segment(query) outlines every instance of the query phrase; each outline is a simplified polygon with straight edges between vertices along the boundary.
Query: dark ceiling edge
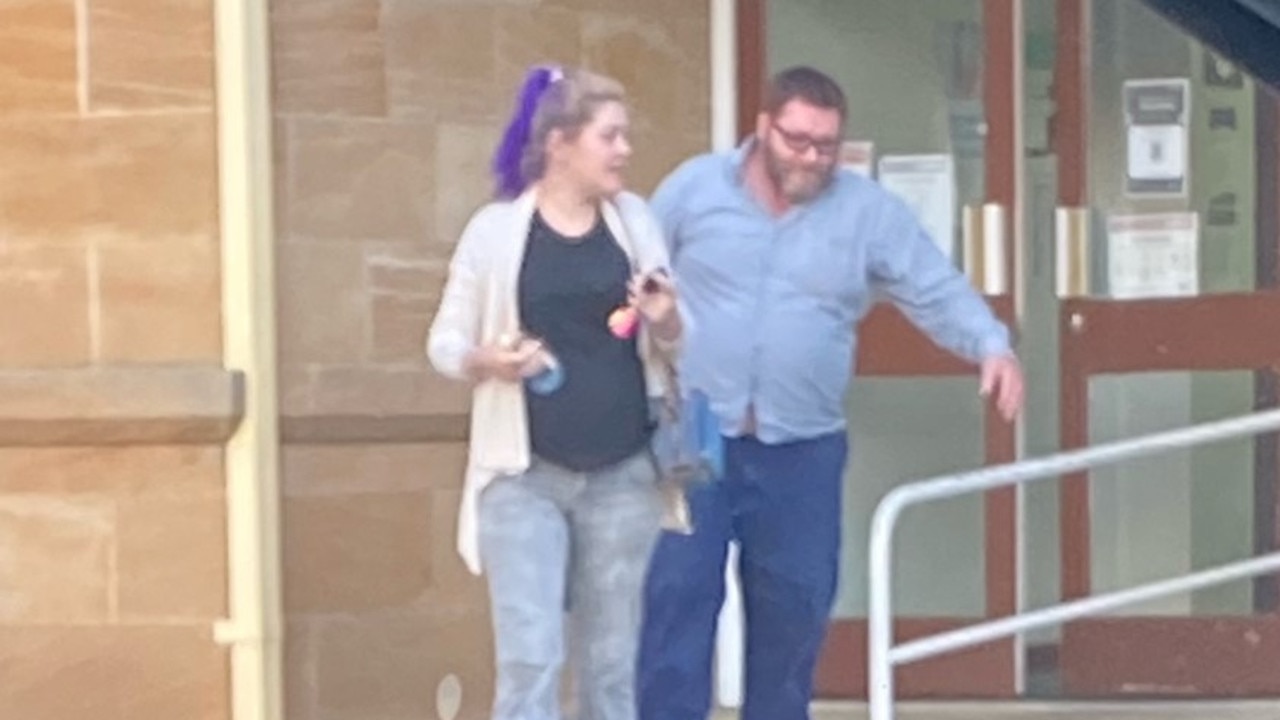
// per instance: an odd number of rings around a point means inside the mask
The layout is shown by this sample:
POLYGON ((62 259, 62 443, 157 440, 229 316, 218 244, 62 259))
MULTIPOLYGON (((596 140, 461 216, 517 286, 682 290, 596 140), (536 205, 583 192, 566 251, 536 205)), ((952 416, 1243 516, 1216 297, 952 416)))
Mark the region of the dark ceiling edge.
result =
POLYGON ((1142 0, 1147 6, 1188 32, 1221 56, 1238 65, 1260 82, 1274 91, 1280 90, 1280 54, 1276 50, 1280 45, 1280 26, 1273 19, 1280 20, 1280 0, 1142 0))

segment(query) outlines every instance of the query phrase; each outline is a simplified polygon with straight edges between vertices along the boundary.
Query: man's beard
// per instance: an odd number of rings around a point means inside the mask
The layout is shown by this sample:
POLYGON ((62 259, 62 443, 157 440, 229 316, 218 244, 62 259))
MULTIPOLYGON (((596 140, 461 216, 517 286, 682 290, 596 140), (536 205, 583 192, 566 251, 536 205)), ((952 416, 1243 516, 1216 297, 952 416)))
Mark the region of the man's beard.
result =
POLYGON ((767 143, 762 143, 761 147, 766 171, 777 192, 789 202, 796 204, 804 203, 814 199, 828 186, 834 175, 834 165, 813 168, 789 166, 787 162, 777 156, 767 143))

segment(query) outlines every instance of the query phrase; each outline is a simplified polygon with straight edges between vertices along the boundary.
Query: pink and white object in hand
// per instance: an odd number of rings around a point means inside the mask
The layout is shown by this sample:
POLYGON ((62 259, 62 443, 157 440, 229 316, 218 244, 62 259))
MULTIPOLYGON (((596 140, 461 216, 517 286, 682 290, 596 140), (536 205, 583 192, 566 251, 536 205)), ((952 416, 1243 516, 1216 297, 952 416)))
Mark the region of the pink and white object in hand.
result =
POLYGON ((617 309, 611 313, 608 319, 608 325, 611 332, 620 339, 627 339, 633 337, 637 330, 639 323, 639 313, 634 307, 626 306, 617 309))

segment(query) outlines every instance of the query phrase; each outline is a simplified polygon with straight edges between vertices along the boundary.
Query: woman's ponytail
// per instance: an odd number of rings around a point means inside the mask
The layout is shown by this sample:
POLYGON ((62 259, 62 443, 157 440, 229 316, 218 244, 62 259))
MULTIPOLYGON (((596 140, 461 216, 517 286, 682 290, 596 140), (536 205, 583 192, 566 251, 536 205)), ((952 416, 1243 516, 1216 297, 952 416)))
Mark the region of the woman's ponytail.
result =
POLYGON ((563 78, 563 71, 555 66, 536 66, 529 71, 519 94, 515 110, 494 156, 492 169, 495 175, 495 195, 500 199, 511 199, 520 195, 529 184, 529 179, 525 177, 523 166, 527 146, 531 139, 533 122, 540 100, 547 89, 554 83, 563 78))

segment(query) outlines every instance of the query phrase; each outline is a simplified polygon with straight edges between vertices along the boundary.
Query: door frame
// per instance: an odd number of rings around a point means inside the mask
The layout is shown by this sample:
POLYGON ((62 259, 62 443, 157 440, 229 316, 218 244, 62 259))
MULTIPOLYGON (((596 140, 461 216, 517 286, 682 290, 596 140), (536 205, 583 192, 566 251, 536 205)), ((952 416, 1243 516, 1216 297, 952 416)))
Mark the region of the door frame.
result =
MULTIPOLYGON (((995 313, 1014 330, 1018 326, 1018 241, 1021 233, 1021 51, 1022 43, 1021 2, 1007 0, 982 0, 984 45, 983 82, 987 130, 985 154, 986 201, 1004 206, 1005 275, 1010 294, 986 297, 995 313)), ((899 695, 910 698, 1009 698, 1018 690, 1018 641, 1009 638, 897 669, 899 695)), ((976 368, 936 347, 893 308, 879 305, 862 322, 855 373, 864 377, 973 377, 976 368)), ((987 492, 983 498, 984 518, 985 618, 1013 615, 1018 605, 1017 568, 1018 493, 1014 487, 987 492)), ((865 618, 832 620, 815 677, 815 696, 826 699, 865 699, 867 683, 867 622, 865 618)), ((738 138, 754 129, 768 75, 767 46, 767 0, 738 0, 736 11, 736 57, 738 69, 738 138)), ((1018 454, 1017 426, 1003 421, 988 402, 984 422, 984 461, 989 465, 1013 462, 1018 454)), ((906 617, 894 620, 895 639, 899 642, 974 623, 971 617, 906 617)))
MULTIPOLYGON (((1090 378, 1097 375, 1165 371, 1245 370, 1255 372, 1258 406, 1275 406, 1280 365, 1280 333, 1260 332, 1280 318, 1279 263, 1280 243, 1260 243, 1256 291, 1187 298, 1121 301, 1094 298, 1065 298, 1060 305, 1061 448, 1068 450, 1088 446, 1088 391, 1090 378)), ((1255 580, 1258 615, 1173 617, 1130 616, 1086 619, 1064 625, 1056 659, 1065 694, 1074 697, 1194 696, 1235 697, 1280 695, 1280 624, 1275 577, 1255 580)), ((1057 0, 1058 46, 1054 85, 1057 119, 1054 136, 1060 207, 1087 208, 1090 204, 1087 143, 1091 20, 1088 0, 1057 0)), ((1081 599, 1091 593, 1091 545, 1089 473, 1067 474, 1060 487, 1062 599, 1081 599)), ((1280 101, 1261 88, 1257 92, 1259 156, 1258 196, 1273 198, 1269 213, 1265 202, 1258 203, 1257 238, 1276 238, 1280 224, 1280 101)), ((1276 467, 1280 460, 1274 436, 1263 436, 1255 444, 1255 477, 1272 477, 1267 483, 1255 483, 1255 552, 1274 550, 1280 543, 1280 529, 1276 522, 1276 467)))

